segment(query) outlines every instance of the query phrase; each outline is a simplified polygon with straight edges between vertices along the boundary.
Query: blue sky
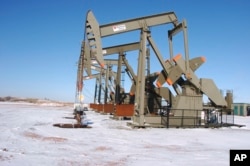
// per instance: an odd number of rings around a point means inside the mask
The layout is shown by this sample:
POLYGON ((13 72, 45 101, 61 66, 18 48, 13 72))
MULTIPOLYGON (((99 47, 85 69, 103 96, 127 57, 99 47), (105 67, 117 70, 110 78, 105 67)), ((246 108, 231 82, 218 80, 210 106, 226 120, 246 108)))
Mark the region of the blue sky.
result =
MULTIPOLYGON (((47 98, 55 100, 68 101, 74 101, 75 97, 76 72, 77 68, 76 63, 80 54, 80 48, 84 35, 84 26, 86 14, 88 10, 92 10, 100 25, 132 18, 172 11, 176 13, 179 21, 186 19, 188 24, 189 50, 190 58, 201 56, 205 56, 207 61, 198 69, 196 73, 199 78, 209 78, 213 79, 217 86, 223 90, 233 90, 235 102, 246 102, 250 103, 250 88, 247 86, 250 81, 249 66, 250 58, 249 54, 250 50, 250 2, 246 0, 206 0, 202 1, 198 0, 159 0, 155 1, 147 0, 128 0, 124 1, 110 0, 76 0, 72 1, 68 0, 21 0, 0 0, 0 96, 11 96, 26 97, 47 98)), ((156 27, 151 28, 152 36, 165 59, 169 59, 167 36, 168 25, 164 26, 156 27)), ((103 46, 108 46, 138 41, 139 34, 134 32, 103 39, 103 46)), ((84 90, 85 102, 92 102, 94 91, 94 80, 84 81, 84 90)), ((183 42, 177 38, 174 50, 174 54, 183 53, 183 42)), ((136 60, 137 53, 127 53, 128 58, 135 69, 137 63, 136 60)), ((151 72, 160 71, 158 63, 152 54, 151 66, 152 64, 151 72)), ((126 78, 125 85, 126 92, 129 90, 130 80, 126 78)))

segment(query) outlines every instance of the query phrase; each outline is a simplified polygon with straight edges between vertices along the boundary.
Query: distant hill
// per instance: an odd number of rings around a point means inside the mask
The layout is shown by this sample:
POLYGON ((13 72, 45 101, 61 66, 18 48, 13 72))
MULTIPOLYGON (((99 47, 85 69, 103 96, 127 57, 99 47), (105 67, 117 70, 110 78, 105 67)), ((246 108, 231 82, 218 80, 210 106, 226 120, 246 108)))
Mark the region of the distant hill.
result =
POLYGON ((17 97, 8 96, 4 97, 0 97, 0 102, 24 102, 36 104, 53 104, 65 106, 73 106, 73 103, 69 102, 65 102, 57 101, 46 99, 28 98, 23 98, 17 97))

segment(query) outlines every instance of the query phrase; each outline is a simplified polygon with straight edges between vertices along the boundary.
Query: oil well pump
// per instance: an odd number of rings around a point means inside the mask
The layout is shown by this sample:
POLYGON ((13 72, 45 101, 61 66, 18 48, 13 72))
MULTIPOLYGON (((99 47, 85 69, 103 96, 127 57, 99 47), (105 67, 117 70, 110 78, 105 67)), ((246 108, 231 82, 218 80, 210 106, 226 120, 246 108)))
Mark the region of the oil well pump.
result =
POLYGON ((205 57, 197 57, 190 59, 188 47, 187 24, 186 20, 179 22, 174 12, 169 12, 152 15, 126 20, 100 25, 96 19, 92 11, 88 11, 85 24, 85 35, 78 64, 77 85, 76 99, 81 99, 83 80, 90 78, 97 78, 96 90, 98 85, 102 85, 99 81, 104 78, 105 88, 99 87, 99 98, 98 102, 91 103, 90 106, 94 109, 101 111, 113 113, 116 115, 131 116, 133 121, 129 125, 136 127, 158 126, 179 127, 196 127, 219 126, 226 124, 223 120, 224 115, 231 114, 232 94, 229 90, 224 97, 212 79, 204 78, 200 78, 194 73, 205 61, 205 57), (166 29, 168 35, 169 59, 164 59, 151 33, 151 29, 157 26, 165 25, 170 24, 172 28, 166 29), (102 39, 115 35, 129 32, 136 31, 139 33, 139 41, 135 41, 121 45, 114 45, 107 47, 102 47, 102 39), (173 37, 179 33, 183 34, 184 48, 184 57, 180 54, 173 56, 173 37), (129 93, 125 93, 121 84, 121 66, 125 66, 127 74, 131 79, 131 88, 129 93), (149 49, 152 49, 155 56, 161 67, 161 71, 152 73, 150 71, 150 53, 149 49), (129 56, 129 51, 138 51, 137 70, 135 73, 126 57, 129 56), (117 59, 110 60, 106 57, 113 54, 118 54, 117 59), (203 99, 204 95, 209 99, 209 104, 204 104, 203 99), (104 93, 104 99, 101 103, 100 96, 102 90, 104 93), (112 66, 117 65, 117 70, 113 71, 112 66))

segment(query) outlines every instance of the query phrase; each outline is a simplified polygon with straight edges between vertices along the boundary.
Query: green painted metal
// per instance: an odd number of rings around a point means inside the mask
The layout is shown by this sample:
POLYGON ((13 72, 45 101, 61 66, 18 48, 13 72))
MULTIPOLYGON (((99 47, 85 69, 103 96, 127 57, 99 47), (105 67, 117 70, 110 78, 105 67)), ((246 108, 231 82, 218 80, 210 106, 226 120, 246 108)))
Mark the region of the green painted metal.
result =
POLYGON ((240 107, 240 114, 238 115, 243 116, 244 116, 244 106, 242 104, 240 107))

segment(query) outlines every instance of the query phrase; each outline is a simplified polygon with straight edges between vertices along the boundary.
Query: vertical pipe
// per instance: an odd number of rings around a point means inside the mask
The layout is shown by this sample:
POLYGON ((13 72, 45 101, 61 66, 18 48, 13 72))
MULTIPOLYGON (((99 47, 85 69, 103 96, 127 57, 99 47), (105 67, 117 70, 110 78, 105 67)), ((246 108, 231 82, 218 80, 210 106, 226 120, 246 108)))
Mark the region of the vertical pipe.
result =
POLYGON ((150 86, 150 76, 149 78, 150 74, 150 50, 148 46, 146 49, 146 72, 147 70, 146 77, 146 92, 145 99, 146 101, 144 105, 145 108, 148 108, 148 111, 151 113, 153 110, 154 105, 154 101, 152 101, 153 99, 149 92, 151 87, 150 86))
POLYGON ((169 128, 169 119, 170 111, 167 107, 167 128, 169 128))
POLYGON ((222 115, 222 110, 221 108, 220 113, 221 117, 220 115, 221 120, 220 118, 221 123, 221 127, 223 124, 222 119, 223 113, 222 115))
POLYGON ((189 80, 189 54, 188 41, 187 26, 186 20, 183 20, 183 21, 182 25, 183 23, 182 29, 183 27, 184 42, 185 56, 185 63, 186 61, 185 65, 186 64, 185 68, 186 66, 186 76, 189 80))
POLYGON ((96 78, 95 90, 94 95, 94 103, 96 104, 97 91, 98 85, 97 86, 98 82, 98 78, 96 78))
POLYGON ((106 72, 105 75, 106 73, 105 82, 105 89, 104 100, 104 104, 107 104, 108 94, 108 88, 109 74, 110 66, 111 65, 107 64, 106 72))
POLYGON ((123 54, 121 53, 120 52, 118 59, 117 74, 116 82, 115 95, 115 103, 118 104, 120 99, 120 89, 121 75, 122 58, 123 54))
POLYGON ((171 35, 170 31, 168 31, 168 35, 169 47, 170 57, 170 61, 172 61, 173 57, 173 48, 172 37, 172 33, 171 35))
POLYGON ((101 96, 102 82, 102 73, 100 73, 99 83, 99 87, 98 98, 98 102, 100 105, 101 101, 101 96))
POLYGON ((75 102, 80 103, 82 102, 81 95, 82 97, 83 81, 83 69, 84 65, 83 67, 84 63, 84 42, 83 40, 81 47, 80 56, 78 62, 77 76, 76 91, 75 102))
MULTIPOLYGON (((149 46, 146 50, 146 54, 147 64, 147 76, 149 79, 150 71, 150 51, 149 46)), ((147 81, 147 83, 148 83, 148 82, 147 81)))

